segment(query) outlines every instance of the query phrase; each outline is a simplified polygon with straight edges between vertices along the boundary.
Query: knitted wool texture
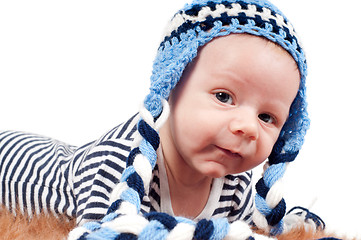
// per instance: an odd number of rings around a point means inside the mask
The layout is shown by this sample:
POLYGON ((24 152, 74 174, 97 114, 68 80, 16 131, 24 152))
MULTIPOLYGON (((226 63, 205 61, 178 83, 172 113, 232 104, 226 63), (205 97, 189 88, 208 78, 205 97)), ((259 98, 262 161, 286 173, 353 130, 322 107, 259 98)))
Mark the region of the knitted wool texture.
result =
POLYGON ((218 0, 196 0, 186 6, 175 15, 168 25, 164 38, 160 45, 153 67, 150 92, 146 98, 140 112, 141 119, 138 124, 139 135, 127 160, 127 166, 119 183, 113 191, 111 198, 112 203, 107 214, 102 221, 87 223, 71 232, 68 239, 194 239, 252 239, 256 236, 244 222, 238 221, 231 224, 225 219, 202 220, 197 223, 188 219, 179 217, 173 217, 163 213, 151 213, 144 215, 140 214, 141 199, 148 193, 152 172, 157 160, 156 152, 160 141, 158 131, 169 115, 169 109, 167 101, 171 91, 179 81, 186 66, 196 57, 200 47, 217 37, 224 36, 234 33, 246 33, 265 38, 279 45, 289 53, 297 63, 301 78, 299 90, 290 110, 289 117, 283 128, 266 165, 263 176, 256 185, 255 210, 253 220, 257 227, 264 230, 272 235, 278 235, 289 228, 283 221, 286 209, 283 197, 281 180, 286 169, 287 164, 295 159, 303 143, 306 132, 309 126, 309 118, 306 110, 305 85, 307 70, 305 55, 298 38, 291 24, 283 14, 270 2, 263 0, 230 0, 226 1, 218 0))

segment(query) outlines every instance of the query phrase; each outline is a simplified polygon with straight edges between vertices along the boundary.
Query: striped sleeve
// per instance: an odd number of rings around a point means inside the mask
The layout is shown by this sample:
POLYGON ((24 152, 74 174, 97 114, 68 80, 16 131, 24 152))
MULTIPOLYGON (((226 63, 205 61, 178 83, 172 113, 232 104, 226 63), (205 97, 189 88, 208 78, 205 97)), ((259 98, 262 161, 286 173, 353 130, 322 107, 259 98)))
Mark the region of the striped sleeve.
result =
POLYGON ((136 126, 139 118, 135 116, 126 122, 113 129, 86 148, 78 151, 74 156, 74 171, 73 186, 77 204, 77 223, 81 225, 86 222, 100 219, 105 215, 110 203, 109 201, 111 192, 120 179, 126 164, 126 159, 129 154, 133 140, 133 136, 136 131, 136 126))
POLYGON ((71 188, 68 183, 70 175, 67 167, 76 148, 53 139, 33 134, 13 131, 0 132, 0 198, 1 204, 6 206, 9 210, 15 212, 17 208, 24 214, 31 216, 42 211, 51 213, 55 215, 64 214, 70 217, 74 216, 76 211, 75 199, 72 192, 71 188))
POLYGON ((90 220, 99 220, 104 216, 108 207, 110 194, 113 188, 120 178, 133 141, 133 136, 137 129, 138 115, 134 115, 131 119, 107 132, 98 140, 77 148, 56 140, 39 135, 13 131, 0 132, 0 203, 14 213, 19 209, 24 214, 32 216, 41 212, 50 213, 56 216, 65 215, 71 218, 77 218, 77 222, 81 224, 90 220))

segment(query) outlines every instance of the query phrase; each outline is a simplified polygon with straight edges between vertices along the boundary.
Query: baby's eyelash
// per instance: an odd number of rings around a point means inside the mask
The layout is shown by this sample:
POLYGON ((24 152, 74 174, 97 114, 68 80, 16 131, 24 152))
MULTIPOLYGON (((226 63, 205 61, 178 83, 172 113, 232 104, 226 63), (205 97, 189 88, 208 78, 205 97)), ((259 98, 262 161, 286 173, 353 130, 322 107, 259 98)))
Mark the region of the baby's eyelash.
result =
POLYGON ((263 114, 259 114, 258 117, 261 120, 266 123, 271 124, 275 124, 277 123, 277 119, 273 116, 267 113, 261 113, 263 114))
POLYGON ((233 99, 231 95, 225 92, 218 92, 214 93, 214 95, 218 101, 219 101, 226 104, 233 104, 233 99))

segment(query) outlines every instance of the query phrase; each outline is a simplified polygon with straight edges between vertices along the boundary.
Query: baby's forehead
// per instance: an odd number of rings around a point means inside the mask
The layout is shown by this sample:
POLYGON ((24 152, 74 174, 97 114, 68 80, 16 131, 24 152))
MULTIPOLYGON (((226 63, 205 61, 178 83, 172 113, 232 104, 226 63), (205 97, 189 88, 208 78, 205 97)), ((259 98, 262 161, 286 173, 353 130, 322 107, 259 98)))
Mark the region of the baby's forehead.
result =
MULTIPOLYGON (((229 43, 226 43, 236 51, 239 49, 241 44, 247 46, 252 45, 256 45, 257 48, 265 52, 275 52, 274 61, 278 61, 285 56, 292 61, 292 70, 297 71, 301 79, 301 72, 299 68, 298 64, 294 57, 288 51, 278 44, 264 37, 244 33, 238 34, 240 33, 234 33, 223 37, 224 39, 229 43), (231 37, 240 40, 235 42, 228 41, 231 37)), ((218 37, 209 42, 206 46, 210 43, 215 42, 220 42, 218 37)), ((210 46, 210 48, 218 48, 217 44, 214 44, 214 46, 210 46)))
POLYGON ((189 66, 184 74, 187 75, 197 73, 197 78, 205 78, 204 83, 211 82, 214 78, 215 82, 227 82, 229 86, 232 83, 243 85, 248 81, 259 79, 259 84, 263 85, 272 84, 268 87, 272 87, 273 82, 279 83, 279 89, 283 88, 284 83, 280 80, 285 79, 293 81, 298 88, 300 80, 300 75, 293 57, 280 47, 268 40, 255 36, 243 34, 233 34, 222 37, 217 37, 204 46, 202 48, 198 55, 189 66), (295 78, 288 79, 286 75, 291 75, 295 78), (264 83, 262 83, 264 77, 268 80, 264 83), (272 71, 273 71, 271 75, 266 75, 272 71), (274 79, 276 74, 280 74, 274 79))
POLYGON ((198 55, 200 55, 204 52, 210 51, 219 53, 217 54, 222 56, 222 51, 226 47, 232 48, 236 51, 241 49, 246 46, 252 45, 256 45, 260 49, 264 51, 276 51, 281 56, 287 55, 292 58, 295 64, 296 69, 299 69, 296 61, 291 54, 278 44, 268 39, 261 36, 257 36, 245 33, 233 33, 228 35, 214 38, 209 42, 203 46, 199 48, 198 55))

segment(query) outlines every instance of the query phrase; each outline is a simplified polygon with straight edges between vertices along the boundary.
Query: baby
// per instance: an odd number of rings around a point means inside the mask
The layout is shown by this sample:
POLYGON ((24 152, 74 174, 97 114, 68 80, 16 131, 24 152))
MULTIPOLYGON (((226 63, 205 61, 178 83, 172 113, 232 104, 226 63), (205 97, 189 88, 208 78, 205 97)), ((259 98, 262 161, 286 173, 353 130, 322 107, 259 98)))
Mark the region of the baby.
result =
POLYGON ((223 227, 230 222, 247 222, 274 234, 280 233, 287 227, 283 220, 286 207, 280 191, 280 182, 287 164, 295 159, 303 143, 304 136, 309 125, 305 96, 306 60, 297 36, 291 24, 277 8, 266 0, 234 0, 230 1, 212 0, 195 0, 175 15, 169 24, 154 63, 150 91, 139 113, 120 125, 114 128, 95 141, 78 148, 47 138, 36 135, 10 131, 0 133, 0 202, 15 213, 16 208, 28 215, 46 212, 77 219, 78 227, 72 233, 70 239, 84 238, 102 232, 103 223, 108 230, 114 224, 118 230, 112 232, 136 235, 145 233, 128 227, 136 215, 137 229, 147 225, 142 216, 149 220, 165 218, 170 231, 180 223, 190 223, 191 219, 201 224, 193 228, 195 237, 200 232, 198 227, 205 223, 204 219, 220 219, 223 227), (257 195, 252 194, 252 169, 269 158, 264 174, 256 185, 257 195))

